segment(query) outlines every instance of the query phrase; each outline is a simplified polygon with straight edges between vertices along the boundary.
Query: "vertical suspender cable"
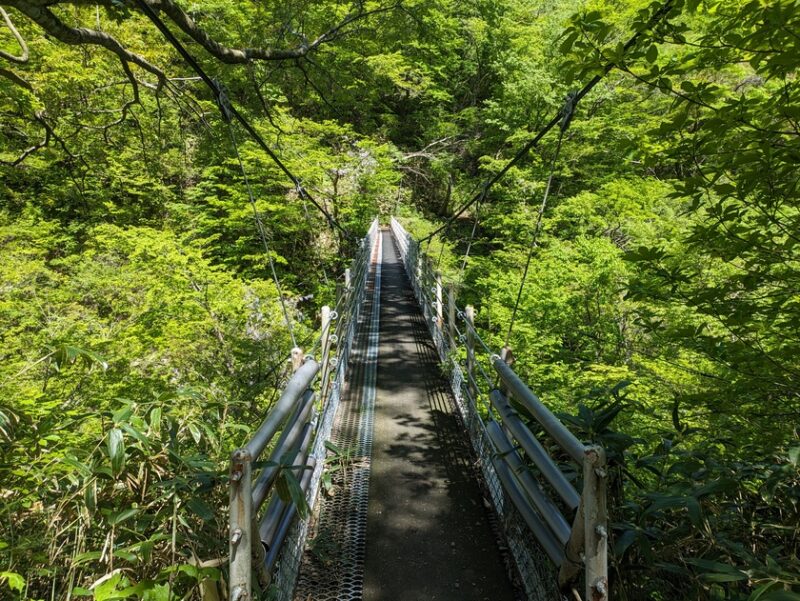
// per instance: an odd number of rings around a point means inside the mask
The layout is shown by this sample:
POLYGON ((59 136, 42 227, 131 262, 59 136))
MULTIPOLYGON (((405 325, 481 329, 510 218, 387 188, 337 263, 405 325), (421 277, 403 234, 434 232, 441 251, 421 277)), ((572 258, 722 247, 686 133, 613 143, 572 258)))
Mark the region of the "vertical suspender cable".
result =
POLYGON ((546 209, 556 165, 561 149, 564 136, 573 115, 576 99, 575 94, 571 93, 567 97, 562 113, 563 117, 560 124, 560 130, 555 151, 550 164, 549 173, 541 204, 538 211, 537 218, 529 247, 526 261, 505 339, 504 347, 508 347, 510 338, 515 322, 534 251, 538 246, 538 238, 542 225, 544 213, 546 209))
MULTIPOLYGON (((293 183, 300 197, 309 201, 324 215, 331 229, 338 229, 346 239, 354 239, 351 234, 303 187, 298 177, 292 172, 266 143, 257 131, 232 104, 228 104, 224 113, 227 120, 236 119, 277 166, 293 183)), ((163 35, 213 92, 218 102, 220 102, 222 92, 219 84, 206 74, 195 58, 191 55, 149 5, 143 0, 134 0, 136 4, 141 10, 156 26, 163 35)))
MULTIPOLYGON (((234 151, 239 164, 252 209, 258 233, 265 252, 277 292, 285 323, 291 339, 293 347, 297 347, 297 342, 294 334, 293 325, 289 315, 285 300, 270 250, 267 235, 263 222, 259 213, 252 189, 243 161, 240 154, 234 128, 232 121, 228 119, 228 123, 229 131, 234 151)), ((228 115, 225 95, 220 92, 220 106, 224 116, 228 115)))
MULTIPOLYGON (((527 143, 494 175, 485 182, 483 191, 475 195, 469 200, 460 206, 446 222, 419 240, 420 245, 449 228, 458 217, 474 204, 480 201, 487 191, 504 177, 510 170, 514 166, 527 156, 528 152, 537 146, 547 133, 553 128, 563 122, 565 115, 560 111, 527 143)), ((622 47, 622 55, 636 45, 644 32, 654 27, 661 21, 667 17, 674 7, 674 0, 666 0, 662 6, 655 11, 641 29, 636 32, 622 47)), ((614 62, 609 62, 602 68, 602 72, 597 74, 579 90, 572 95, 573 99, 572 104, 573 109, 616 65, 614 62)))
POLYGON ((466 267, 471 250, 477 230, 478 225, 480 218, 480 202, 476 204, 475 213, 475 217, 471 233, 463 258, 459 272, 459 276, 458 280, 459 286, 462 282, 466 267))

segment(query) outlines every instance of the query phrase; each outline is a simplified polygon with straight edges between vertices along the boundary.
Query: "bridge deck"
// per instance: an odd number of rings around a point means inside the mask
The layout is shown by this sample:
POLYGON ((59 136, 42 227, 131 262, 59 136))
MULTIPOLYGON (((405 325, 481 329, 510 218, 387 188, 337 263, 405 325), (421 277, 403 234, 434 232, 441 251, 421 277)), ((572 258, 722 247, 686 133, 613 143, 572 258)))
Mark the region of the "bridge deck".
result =
POLYGON ((476 478, 471 449, 455 414, 453 398, 438 365, 438 358, 389 231, 384 231, 380 259, 373 268, 351 368, 350 386, 343 399, 333 436, 334 442, 352 452, 345 470, 336 473, 337 494, 322 499, 313 537, 303 561, 296 600, 363 599, 367 601, 432 600, 511 600, 517 596, 508 579, 476 478))

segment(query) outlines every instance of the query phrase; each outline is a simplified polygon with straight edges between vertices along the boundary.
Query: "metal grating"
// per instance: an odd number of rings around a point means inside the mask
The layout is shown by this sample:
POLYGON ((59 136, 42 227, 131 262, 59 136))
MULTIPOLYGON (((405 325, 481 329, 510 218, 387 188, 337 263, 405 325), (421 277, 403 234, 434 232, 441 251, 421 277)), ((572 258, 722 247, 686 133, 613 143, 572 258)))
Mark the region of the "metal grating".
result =
MULTIPOLYGON (((319 418, 311 456, 317 459, 307 498, 310 506, 314 507, 318 496, 327 450, 323 443, 331 438, 336 425, 339 406, 348 395, 346 380, 350 366, 357 367, 362 363, 358 355, 360 347, 356 334, 365 330, 363 322, 370 318, 370 313, 364 310, 368 285, 361 285, 368 276, 370 259, 374 260, 380 238, 377 220, 370 228, 359 256, 354 263, 356 276, 352 285, 357 292, 349 305, 338 319, 334 330, 338 338, 338 353, 327 401, 319 418)), ((289 601, 293 599, 299 571, 305 555, 307 537, 311 528, 308 520, 296 519, 283 545, 271 585, 261 597, 269 601, 289 601)))
POLYGON ((339 468, 332 476, 333 494, 322 496, 314 513, 313 532, 303 558, 294 599, 298 601, 361 600, 363 584, 371 452, 372 448, 380 305, 380 266, 381 244, 379 236, 373 252, 374 272, 367 285, 367 300, 358 327, 358 335, 355 341, 347 391, 341 401, 332 432, 332 441, 344 452, 339 468))
POLYGON ((403 259, 403 263, 426 321, 443 366, 450 374, 451 386, 459 413, 478 459, 479 468, 493 505, 512 560, 529 601, 564 601, 557 585, 557 570, 533 535, 512 503, 506 499, 505 493, 491 462, 494 450, 475 402, 471 395, 463 369, 451 353, 446 340, 437 325, 432 300, 426 285, 415 277, 418 249, 412 238, 397 221, 392 219, 392 231, 403 259))

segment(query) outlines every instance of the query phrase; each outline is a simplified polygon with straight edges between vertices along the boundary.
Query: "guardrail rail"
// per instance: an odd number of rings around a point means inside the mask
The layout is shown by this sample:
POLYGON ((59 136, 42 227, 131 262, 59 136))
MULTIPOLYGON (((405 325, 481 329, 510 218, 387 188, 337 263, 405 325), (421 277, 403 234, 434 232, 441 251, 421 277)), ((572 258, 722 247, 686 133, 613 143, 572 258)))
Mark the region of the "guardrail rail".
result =
POLYGON ((562 593, 578 598, 579 578, 584 575, 584 600, 605 601, 609 598, 607 561, 606 456, 602 447, 579 441, 519 377, 499 354, 492 352, 475 329, 473 307, 458 308, 455 285, 445 285, 420 246, 394 217, 391 228, 406 271, 424 315, 443 366, 451 379, 451 385, 461 416, 480 461, 481 470, 529 599, 550 601, 562 593), (579 493, 570 480, 572 470, 565 470, 556 462, 526 421, 512 405, 511 400, 524 411, 566 458, 576 464, 583 476, 579 493))
POLYGON ((325 441, 329 438, 343 388, 350 354, 361 309, 364 303, 371 253, 379 232, 378 223, 375 219, 344 277, 344 285, 338 289, 336 308, 323 307, 321 314, 321 335, 315 347, 319 346, 321 357, 318 362, 313 356, 305 356, 300 348, 293 348, 290 359, 294 370, 278 400, 246 443, 232 453, 230 472, 229 570, 229 601, 248 601, 254 598, 254 572, 261 592, 269 590, 280 600, 291 599, 308 529, 307 519, 298 519, 298 506, 292 499, 278 493, 277 486, 298 485, 308 507, 313 507, 317 497, 326 454, 325 441), (295 478, 285 478, 286 471, 293 473, 295 478), (267 461, 261 458, 268 452, 267 461))

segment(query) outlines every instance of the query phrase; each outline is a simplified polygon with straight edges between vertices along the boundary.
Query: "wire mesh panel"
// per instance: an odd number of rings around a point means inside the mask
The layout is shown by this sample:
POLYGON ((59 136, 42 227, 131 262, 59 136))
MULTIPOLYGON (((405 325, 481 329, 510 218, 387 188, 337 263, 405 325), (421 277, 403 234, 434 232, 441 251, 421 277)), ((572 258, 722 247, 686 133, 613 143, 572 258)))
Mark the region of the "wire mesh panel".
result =
MULTIPOLYGON (((336 324, 334 330, 337 352, 331 359, 335 371, 329 388, 328 397, 324 401, 316 426, 316 432, 310 456, 316 459, 314 470, 306 497, 309 506, 314 507, 319 495, 322 474, 327 454, 325 443, 331 437, 345 386, 345 380, 351 361, 356 333, 365 301, 370 262, 378 237, 378 222, 374 221, 351 267, 351 281, 335 320, 336 324)), ((304 554, 309 528, 309 520, 296 518, 283 545, 270 586, 265 597, 271 601, 288 601, 293 599, 299 570, 304 554)))
POLYGON ((373 248, 375 263, 374 272, 366 281, 358 332, 352 343, 353 358, 349 365, 348 384, 334 421, 330 438, 341 452, 339 469, 332 472, 331 483, 337 493, 320 497, 315 513, 313 548, 306 549, 294 598, 315 601, 360 599, 364 577, 364 563, 375 395, 375 381, 377 370, 377 340, 379 328, 380 298, 380 266, 377 260, 380 253, 380 241, 373 248), (335 555, 336 561, 328 561, 327 552, 335 555))
POLYGON ((528 598, 532 601, 554 601, 563 599, 557 586, 557 569, 534 537, 505 492, 491 461, 495 451, 486 429, 477 401, 471 392, 468 377, 459 363, 457 349, 451 349, 443 330, 439 328, 432 294, 434 290, 427 281, 429 277, 420 255, 419 246, 397 220, 392 219, 391 228, 401 254, 406 271, 445 370, 449 373, 452 390, 460 416, 477 457, 482 476, 522 585, 528 598))

